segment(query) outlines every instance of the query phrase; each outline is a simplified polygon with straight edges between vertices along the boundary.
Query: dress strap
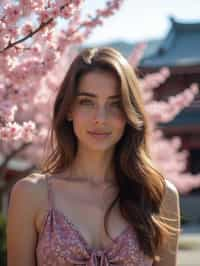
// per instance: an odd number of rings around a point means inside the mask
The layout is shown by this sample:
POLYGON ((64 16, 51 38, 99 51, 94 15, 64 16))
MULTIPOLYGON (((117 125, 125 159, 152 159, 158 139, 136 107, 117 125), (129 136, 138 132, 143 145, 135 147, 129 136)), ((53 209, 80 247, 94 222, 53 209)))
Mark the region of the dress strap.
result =
POLYGON ((50 209, 51 207, 51 210, 54 206, 53 199, 53 192, 52 185, 50 181, 51 177, 51 175, 47 174, 46 177, 47 187, 48 201, 48 205, 50 209))

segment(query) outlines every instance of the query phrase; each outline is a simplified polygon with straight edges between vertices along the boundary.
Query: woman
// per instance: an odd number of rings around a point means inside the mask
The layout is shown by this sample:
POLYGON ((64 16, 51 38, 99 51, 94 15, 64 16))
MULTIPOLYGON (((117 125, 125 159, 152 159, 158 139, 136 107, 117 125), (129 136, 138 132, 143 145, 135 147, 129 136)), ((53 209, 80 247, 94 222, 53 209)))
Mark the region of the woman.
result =
POLYGON ((148 153, 147 142, 148 131, 144 108, 140 94, 138 81, 132 68, 124 57, 117 50, 110 48, 92 48, 83 50, 73 61, 62 83, 54 104, 51 135, 52 151, 43 165, 41 173, 35 173, 18 181, 12 189, 9 207, 7 232, 8 240, 8 266, 82 265, 93 266, 123 265, 142 266, 176 266, 176 258, 180 218, 179 211, 178 194, 175 188, 154 168, 148 153))

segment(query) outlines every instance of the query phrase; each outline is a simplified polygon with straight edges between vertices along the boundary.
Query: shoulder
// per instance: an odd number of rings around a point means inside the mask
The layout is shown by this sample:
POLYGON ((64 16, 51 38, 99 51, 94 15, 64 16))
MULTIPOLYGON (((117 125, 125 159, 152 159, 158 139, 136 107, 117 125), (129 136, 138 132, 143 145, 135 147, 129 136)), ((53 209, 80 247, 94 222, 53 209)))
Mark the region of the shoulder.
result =
POLYGON ((163 204, 169 202, 175 202, 179 201, 179 193, 177 189, 173 183, 166 179, 165 180, 166 187, 165 194, 163 200, 163 204))
POLYGON ((179 194, 177 189, 173 183, 166 179, 165 180, 166 185, 165 198, 170 199, 178 200, 177 199, 179 198, 179 194))
POLYGON ((38 173, 33 173, 23 178, 18 180, 14 185, 11 190, 10 199, 10 205, 14 206, 17 208, 23 207, 23 208, 31 211, 37 211, 37 210, 40 205, 42 200, 46 197, 45 193, 46 185, 46 176, 42 174, 38 173))
POLYGON ((37 242, 38 237, 37 233, 38 231, 36 225, 36 214, 40 204, 42 205, 42 200, 44 192, 44 176, 36 173, 34 173, 17 181, 12 188, 10 196, 8 209, 6 233, 7 243, 8 257, 9 265, 34 265, 35 257, 35 249, 37 242), (18 258, 16 263, 16 258, 18 258))
POLYGON ((166 266, 168 265, 173 266, 177 265, 178 240, 178 239, 180 232, 180 217, 179 198, 179 194, 174 184, 169 181, 170 180, 165 179, 166 188, 162 203, 161 205, 160 214, 161 221, 166 225, 165 229, 166 228, 168 232, 167 234, 169 237, 164 238, 164 245, 160 246, 157 252, 157 256, 161 258, 159 262, 155 262, 154 261, 153 266, 166 266))
POLYGON ((165 194, 163 198, 163 200, 161 204, 161 214, 166 217, 174 219, 176 225, 177 227, 179 222, 180 216, 180 212, 179 199, 179 195, 178 191, 173 183, 166 179, 166 187, 165 194))
POLYGON ((12 188, 12 194, 15 194, 20 195, 22 192, 22 196, 24 194, 29 194, 30 196, 41 190, 41 187, 43 187, 46 180, 44 179, 46 179, 45 175, 43 175, 39 173, 33 173, 25 177, 20 179, 16 182, 12 188))

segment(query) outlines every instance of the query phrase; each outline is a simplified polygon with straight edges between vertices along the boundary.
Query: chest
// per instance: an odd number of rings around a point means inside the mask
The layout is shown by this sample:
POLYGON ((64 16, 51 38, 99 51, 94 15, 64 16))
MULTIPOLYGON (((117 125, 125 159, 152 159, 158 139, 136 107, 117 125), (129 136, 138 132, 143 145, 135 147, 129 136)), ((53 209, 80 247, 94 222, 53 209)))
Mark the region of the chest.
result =
MULTIPOLYGON (((66 192, 66 189, 54 186, 53 201, 54 208, 68 221, 76 227, 81 236, 88 244, 88 246, 96 248, 104 248, 111 245, 112 241, 106 233, 105 229, 104 224, 105 215, 106 211, 114 199, 115 194, 111 192, 103 193, 96 191, 91 192, 87 191, 82 192, 79 190, 74 191, 71 187, 66 192)), ((114 239, 117 237, 127 228, 128 224, 126 220, 122 217, 120 212, 118 203, 116 203, 110 212, 107 225, 108 231, 112 238, 114 239)), ((40 233, 45 222, 47 208, 42 208, 38 215, 37 220, 37 229, 40 233)))

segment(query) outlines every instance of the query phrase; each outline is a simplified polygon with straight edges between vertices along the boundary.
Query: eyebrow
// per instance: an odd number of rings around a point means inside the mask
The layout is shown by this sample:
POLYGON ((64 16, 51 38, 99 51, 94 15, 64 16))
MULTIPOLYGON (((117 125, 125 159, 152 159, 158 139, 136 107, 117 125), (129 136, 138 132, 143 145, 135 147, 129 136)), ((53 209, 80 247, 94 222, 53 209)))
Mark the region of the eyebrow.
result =
MULTIPOLYGON (((78 92, 77 96, 87 96, 95 98, 97 97, 95 94, 86 92, 78 92)), ((116 95, 109 96, 108 98, 113 99, 119 98, 120 96, 120 94, 116 94, 116 95)))

